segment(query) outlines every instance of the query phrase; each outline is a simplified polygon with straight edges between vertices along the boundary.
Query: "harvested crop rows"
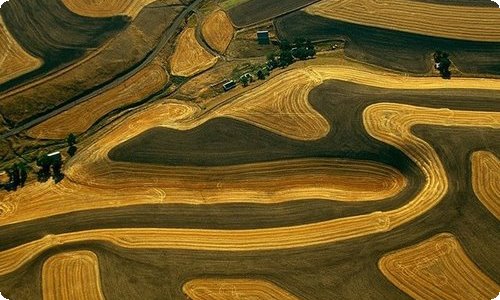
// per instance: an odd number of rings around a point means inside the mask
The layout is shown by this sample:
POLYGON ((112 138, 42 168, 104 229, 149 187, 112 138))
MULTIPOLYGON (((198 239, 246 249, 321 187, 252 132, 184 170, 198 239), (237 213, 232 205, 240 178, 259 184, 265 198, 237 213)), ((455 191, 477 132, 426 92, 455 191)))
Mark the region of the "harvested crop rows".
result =
POLYGON ((89 251, 76 251, 56 255, 51 257, 44 263, 42 272, 43 288, 43 299, 46 300, 103 300, 105 298, 101 290, 101 285, 99 272, 98 259, 96 255, 89 251))
POLYGON ((165 86, 168 80, 168 75, 164 69, 157 65, 150 65, 142 70, 119 85, 99 95, 36 126, 28 131, 28 135, 36 138, 47 139, 63 139, 71 133, 82 133, 89 129, 98 119, 115 109, 132 104, 145 98, 158 91, 165 86))
POLYGON ((56 68, 61 67, 81 58, 93 49, 102 45, 108 40, 126 27, 129 23, 129 19, 125 17, 101 18, 90 18, 76 15, 67 9, 60 0, 36 1, 13 0, 6 3, 2 7, 1 14, 5 25, 17 42, 30 54, 43 60, 44 64, 38 73, 46 73, 56 68))
POLYGON ((110 41, 80 61, 32 83, 22 86, 0 96, 0 109, 5 118, 15 123, 23 121, 69 101, 76 97, 81 96, 83 92, 92 90, 101 85, 112 80, 144 59, 147 53, 153 50, 162 36, 165 29, 169 27, 179 12, 179 8, 166 7, 143 10, 126 29, 118 34, 110 41), (131 43, 135 47, 129 47, 131 43))
POLYGON ((214 12, 206 18, 202 25, 202 33, 204 38, 210 47, 221 53, 225 51, 229 45, 233 37, 234 33, 234 29, 232 24, 225 12, 221 10, 214 12))
POLYGON ((471 158, 472 168, 472 185, 475 193, 479 199, 488 210, 498 219, 500 219, 500 200, 498 196, 500 195, 500 161, 495 154, 485 151, 479 151, 472 154, 471 158))
POLYGON ((379 267, 386 277, 397 286, 415 299, 464 299, 464 295, 470 299, 491 299, 497 296, 500 286, 485 275, 481 271, 467 255, 456 238, 450 234, 439 234, 417 245, 388 254, 379 261, 379 267))
POLYGON ((0 84, 16 77, 34 70, 40 67, 43 61, 31 55, 22 48, 12 36, 4 25, 2 17, 0 15, 0 84))
POLYGON ((178 39, 174 54, 171 58, 171 71, 172 75, 179 76, 189 77, 211 68, 218 61, 218 57, 212 55, 200 45, 196 39, 196 30, 193 28, 186 28, 181 34, 178 39))
POLYGON ((500 41, 500 10, 490 8, 458 6, 446 6, 407 0, 399 0, 386 3, 374 0, 324 0, 306 8, 306 12, 312 14, 352 23, 426 35, 467 40, 496 42, 500 41))
POLYGON ((306 37, 314 41, 335 40, 343 40, 347 41, 344 52, 347 57, 356 60, 406 73, 429 73, 432 69, 432 54, 438 49, 442 49, 450 54, 450 58, 459 71, 474 77, 480 74, 500 74, 500 42, 484 42, 461 40, 429 36, 351 23, 309 14, 303 11, 299 11, 279 18, 274 21, 280 38, 292 40, 296 37, 306 37))
POLYGON ((118 15, 126 15, 133 18, 137 16, 142 9, 149 4, 154 2, 157 0, 114 0, 110 1, 88 0, 62 0, 65 6, 75 13, 83 16, 94 17, 110 17, 118 15))
MULTIPOLYGON (((455 126, 500 128, 500 114, 492 112, 445 110, 390 103, 380 103, 369 106, 364 112, 364 125, 370 135, 400 149, 414 161, 418 163, 426 178, 423 188, 406 204, 394 210, 377 212, 304 225, 248 230, 173 229, 159 229, 135 228, 90 230, 51 236, 1 252, 2 262, 1 270, 3 274, 13 271, 34 257, 43 250, 59 245, 81 241, 96 240, 105 241, 127 248, 185 249, 223 251, 242 251, 283 249, 326 244, 380 232, 387 232, 411 221, 429 211, 441 201, 449 185, 444 169, 438 156, 430 145, 410 132, 411 128, 418 124, 455 126)), ((416 86, 414 81, 421 82, 420 87, 428 89, 437 84, 436 79, 424 78, 397 80, 397 76, 379 75, 376 79, 372 74, 352 71, 349 79, 391 87, 391 81, 399 86, 409 85, 416 86)), ((484 82, 463 79, 446 83, 462 88, 473 87, 492 88, 484 82)), ((90 147, 80 154, 88 160, 97 159, 107 152, 105 144, 95 149, 103 149, 104 153, 97 153, 90 147)), ((343 73, 335 68, 318 67, 313 70, 319 76, 338 76, 343 73)), ((78 178, 75 174, 85 174, 84 168, 69 169, 68 175, 74 179, 78 178)), ((129 138, 137 133, 131 131, 130 120, 124 124, 128 130, 124 132, 129 138)), ((166 121, 156 106, 159 120, 147 118, 148 122, 166 121)), ((123 140, 124 134, 115 135, 108 133, 113 139, 117 138, 123 140)), ((189 110, 179 109, 177 115, 189 114, 189 110)), ((141 114, 133 116, 142 120, 141 114)), ((101 137, 100 141, 106 141, 106 137, 101 137)), ((142 123, 146 127, 152 126, 142 123)))
POLYGON ((220 300, 243 299, 281 300, 297 300, 299 299, 272 283, 267 281, 246 279, 200 279, 190 281, 183 285, 183 291, 191 300, 220 300))

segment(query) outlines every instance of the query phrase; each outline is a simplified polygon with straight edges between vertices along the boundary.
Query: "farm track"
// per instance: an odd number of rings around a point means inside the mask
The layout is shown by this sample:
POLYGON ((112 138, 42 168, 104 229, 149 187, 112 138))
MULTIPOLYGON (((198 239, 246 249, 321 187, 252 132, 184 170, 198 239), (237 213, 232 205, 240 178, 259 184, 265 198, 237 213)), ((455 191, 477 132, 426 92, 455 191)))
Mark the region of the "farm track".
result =
POLYGON ((5 25, 0 14, 0 53, 2 53, 0 56, 0 84, 19 76, 39 68, 42 64, 42 60, 31 55, 20 46, 19 44, 9 32, 5 25))
POLYGON ((391 282, 415 299, 491 299, 497 296, 500 286, 483 273, 467 255, 454 235, 445 233, 437 235, 414 246, 399 250, 384 256, 379 262, 379 268, 391 282))
POLYGON ((482 203, 496 218, 500 220, 500 201, 499 197, 500 193, 500 161, 494 153, 483 151, 478 151, 473 153, 471 157, 472 169, 472 186, 477 197, 482 203))
POLYGON ((193 28, 186 28, 180 35, 178 39, 174 53, 171 58, 171 71, 172 75, 179 76, 189 77, 197 74, 210 68, 216 64, 219 58, 210 53, 197 42, 196 35, 196 30, 193 28))
POLYGON ((406 0, 397 0, 390 3, 384 3, 374 0, 345 0, 341 1, 323 0, 304 9, 307 13, 352 23, 432 36, 475 41, 500 42, 500 10, 491 8, 442 5, 406 0))
POLYGON ((202 25, 201 29, 203 37, 206 41, 209 46, 220 53, 224 53, 233 38, 235 31, 230 20, 224 11, 220 10, 214 12, 205 19, 202 25))
POLYGON ((43 299, 46 300, 104 300, 105 298, 101 289, 101 282, 99 270, 98 259, 96 255, 89 251, 75 251, 55 255, 51 257, 44 263, 42 271, 43 299))
POLYGON ((3 139, 12 136, 32 127, 68 109, 86 101, 91 98, 100 94, 115 86, 120 84, 135 74, 140 70, 149 65, 176 32, 177 29, 184 20, 184 18, 198 6, 201 2, 201 0, 195 0, 180 13, 175 19, 170 26, 164 33, 161 39, 154 48, 146 57, 140 64, 127 71, 127 73, 117 78, 112 82, 108 83, 94 91, 74 101, 56 109, 44 115, 27 122, 0 135, 0 139, 3 139))
POLYGON ((244 299, 280 300, 297 300, 299 299, 271 282, 261 280, 245 279, 196 279, 190 281, 183 285, 183 291, 191 300, 221 300, 244 299))
POLYGON ((63 139, 71 133, 77 134, 86 132, 97 120, 115 109, 132 104, 145 98, 159 91, 165 86, 169 79, 168 74, 161 66, 152 64, 144 68, 122 83, 89 100, 62 113, 32 128, 27 131, 28 136, 40 139, 63 139))

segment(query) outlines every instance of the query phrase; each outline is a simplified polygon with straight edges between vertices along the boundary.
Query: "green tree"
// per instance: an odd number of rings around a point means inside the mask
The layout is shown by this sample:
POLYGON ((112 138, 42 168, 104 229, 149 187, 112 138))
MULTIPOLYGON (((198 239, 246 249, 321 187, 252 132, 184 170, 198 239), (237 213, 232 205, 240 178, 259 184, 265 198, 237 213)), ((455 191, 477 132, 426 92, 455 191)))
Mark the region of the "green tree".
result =
POLYGON ((72 133, 70 133, 67 138, 66 140, 69 147, 70 147, 76 144, 77 140, 75 135, 72 133))
POLYGON ((241 75, 240 80, 245 87, 249 85, 249 78, 246 76, 242 76, 241 75))

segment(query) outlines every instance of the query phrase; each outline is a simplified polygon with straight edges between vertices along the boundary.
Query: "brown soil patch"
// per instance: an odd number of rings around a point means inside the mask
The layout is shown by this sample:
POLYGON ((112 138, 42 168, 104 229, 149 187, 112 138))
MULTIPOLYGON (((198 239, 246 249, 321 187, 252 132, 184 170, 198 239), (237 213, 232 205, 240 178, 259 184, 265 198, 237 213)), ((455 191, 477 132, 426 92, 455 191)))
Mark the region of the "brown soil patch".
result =
POLYGON ((171 71, 172 75, 179 76, 189 77, 211 68, 218 61, 218 57, 212 55, 200 45, 196 39, 196 33, 194 28, 186 28, 181 34, 177 42, 176 48, 171 60, 171 71))
POLYGON ((121 84, 89 100, 62 113, 32 128, 28 131, 28 135, 35 138, 48 139, 62 139, 71 133, 82 133, 86 131, 100 118, 115 109, 137 102, 158 91, 168 82, 168 75, 164 69, 158 65, 149 65, 131 77, 121 84))
POLYGON ((308 13, 346 22, 395 30, 433 36, 467 40, 495 42, 500 40, 500 10, 493 8, 459 6, 443 5, 406 0, 397 0, 388 2, 371 0, 325 0, 310 6, 304 10, 308 13))
POLYGON ((42 275, 43 299, 48 300, 101 300, 105 299, 101 287, 98 259, 94 253, 89 251, 76 251, 66 253, 58 254, 51 257, 43 264, 42 275))
POLYGON ((234 29, 228 17, 224 11, 220 10, 211 14, 207 18, 203 23, 202 28, 202 33, 204 38, 209 46, 221 53, 225 51, 229 45, 233 37, 234 33, 234 29))
POLYGON ((0 83, 2 83, 39 68, 42 64, 44 62, 40 59, 32 56, 21 47, 10 33, 4 24, 2 17, 0 15, 0 83))
POLYGON ((280 300, 298 300, 298 298, 272 283, 264 280, 246 279, 196 279, 188 282, 183 285, 183 291, 191 300, 221 300, 244 299, 280 300))
POLYGON ((457 239, 452 234, 439 234, 417 245, 406 248, 384 256, 379 262, 379 268, 389 280, 399 288, 415 299, 494 299, 500 290, 500 286, 483 273, 467 255, 457 239))
POLYGON ((500 161, 493 152, 479 151, 474 153, 471 157, 472 167, 472 184, 475 194, 483 204, 496 218, 500 220, 500 161))

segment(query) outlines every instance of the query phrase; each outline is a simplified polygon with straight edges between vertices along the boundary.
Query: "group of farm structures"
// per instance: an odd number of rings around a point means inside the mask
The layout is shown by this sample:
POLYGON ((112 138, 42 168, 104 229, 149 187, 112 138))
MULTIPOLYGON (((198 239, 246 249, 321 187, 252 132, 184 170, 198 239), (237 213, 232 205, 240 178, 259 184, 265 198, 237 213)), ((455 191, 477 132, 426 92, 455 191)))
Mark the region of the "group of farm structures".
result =
POLYGON ((380 1, 350 0, 118 0, 102 1, 58 0, 13 1, 0 12, 0 113, 0 154, 2 158, 0 188, 0 290, 8 299, 281 299, 288 300, 341 299, 492 299, 500 292, 500 241, 500 157, 500 10, 492 8, 489 0, 418 1, 394 0, 390 6, 380 1))

